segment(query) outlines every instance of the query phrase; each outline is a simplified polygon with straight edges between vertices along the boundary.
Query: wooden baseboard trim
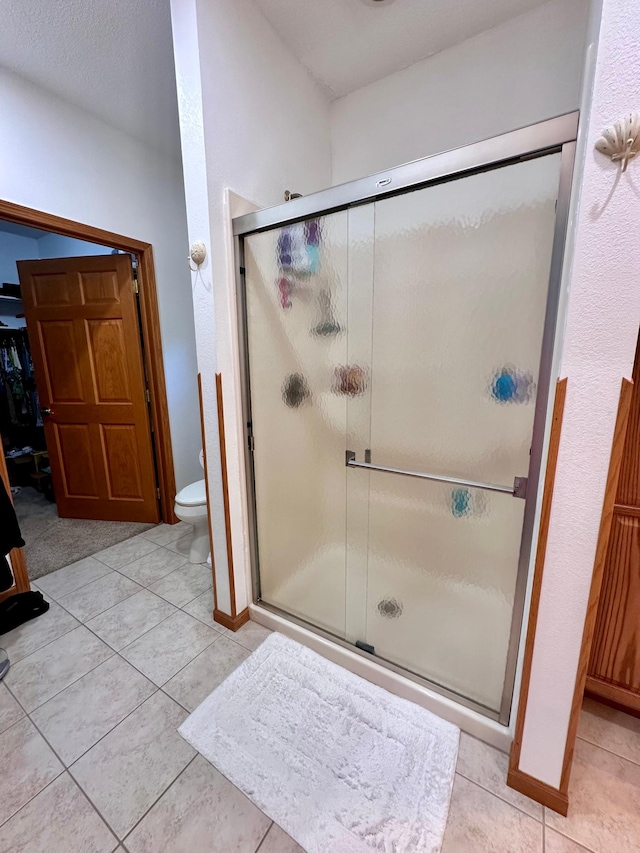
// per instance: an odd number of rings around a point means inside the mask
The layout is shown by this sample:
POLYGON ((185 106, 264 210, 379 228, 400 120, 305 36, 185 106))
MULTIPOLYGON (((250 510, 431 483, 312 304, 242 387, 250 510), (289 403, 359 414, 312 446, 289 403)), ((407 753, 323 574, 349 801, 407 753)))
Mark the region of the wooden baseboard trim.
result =
POLYGON ((562 815, 566 817, 568 810, 568 798, 567 794, 540 781, 517 769, 509 769, 507 783, 509 787, 562 815))
POLYGON ((585 691, 590 697, 614 706, 626 712, 636 715, 640 714, 640 695, 633 693, 630 689, 610 683, 605 682, 597 678, 588 676, 586 680, 585 691))
POLYGON ((233 618, 220 610, 214 609, 213 615, 214 621, 220 624, 224 627, 234 632, 243 626, 250 618, 249 608, 247 607, 233 618))

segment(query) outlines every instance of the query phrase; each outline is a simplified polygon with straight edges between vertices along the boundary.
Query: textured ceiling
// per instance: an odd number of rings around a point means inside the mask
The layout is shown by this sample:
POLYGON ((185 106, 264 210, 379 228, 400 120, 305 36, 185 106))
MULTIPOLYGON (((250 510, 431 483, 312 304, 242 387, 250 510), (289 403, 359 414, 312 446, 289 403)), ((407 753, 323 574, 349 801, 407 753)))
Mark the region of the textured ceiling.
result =
POLYGON ((394 0, 394 2, 371 4, 365 0, 254 0, 282 38, 333 99, 373 82, 520 14, 542 4, 546 0, 394 0))
POLYGON ((169 0, 0 0, 0 65, 98 116, 114 126, 150 144, 160 150, 174 155, 179 152, 179 133, 169 5, 169 0))
MULTIPOLYGON (((167 154, 180 154, 169 0, 0 0, 0 64, 167 154)), ((383 77, 536 6, 542 0, 394 0, 376 5, 366 0, 254 0, 276 30, 331 97, 337 97, 383 77)))

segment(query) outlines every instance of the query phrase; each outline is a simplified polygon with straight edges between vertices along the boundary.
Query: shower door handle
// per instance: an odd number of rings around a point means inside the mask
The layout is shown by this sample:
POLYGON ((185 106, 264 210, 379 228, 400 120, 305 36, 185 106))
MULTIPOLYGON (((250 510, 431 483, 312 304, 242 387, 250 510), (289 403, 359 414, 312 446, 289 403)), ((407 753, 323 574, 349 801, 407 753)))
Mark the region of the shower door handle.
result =
MULTIPOLYGON (((458 478, 375 465, 369 462, 356 462, 356 453, 347 449, 345 463, 348 468, 359 468, 383 472, 432 481, 456 485, 456 486, 473 488, 509 494, 518 498, 525 498, 527 489, 527 477, 515 477, 513 486, 506 486, 462 479, 458 478)), ((365 458, 369 458, 369 454, 365 452, 365 458)))

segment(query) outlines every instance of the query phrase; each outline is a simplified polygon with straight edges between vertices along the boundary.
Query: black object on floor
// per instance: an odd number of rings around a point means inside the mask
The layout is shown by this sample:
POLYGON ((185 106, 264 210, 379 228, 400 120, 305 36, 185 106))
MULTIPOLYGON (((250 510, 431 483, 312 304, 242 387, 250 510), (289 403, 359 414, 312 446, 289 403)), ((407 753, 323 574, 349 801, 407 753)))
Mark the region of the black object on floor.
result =
POLYGON ((12 572, 6 557, 12 549, 23 547, 25 543, 22 537, 11 498, 7 492, 4 482, 0 477, 0 592, 10 589, 14 582, 12 572))
POLYGON ((28 591, 11 596, 0 603, 0 636, 49 610, 50 605, 39 591, 28 591))

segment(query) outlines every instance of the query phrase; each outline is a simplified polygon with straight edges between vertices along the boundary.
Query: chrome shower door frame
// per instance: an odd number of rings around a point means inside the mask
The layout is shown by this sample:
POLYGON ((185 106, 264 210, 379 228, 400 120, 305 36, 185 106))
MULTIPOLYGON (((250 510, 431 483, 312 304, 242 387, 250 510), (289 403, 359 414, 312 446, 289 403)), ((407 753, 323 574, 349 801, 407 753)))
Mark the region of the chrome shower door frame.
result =
POLYGON ((236 274, 245 458, 253 597, 253 602, 305 628, 481 714, 505 726, 509 724, 530 562, 550 390, 564 251, 568 222, 579 113, 574 112, 486 140, 419 160, 364 178, 232 219, 236 253, 236 274), (525 507, 501 708, 499 713, 390 662, 361 650, 339 637, 261 600, 255 490, 244 254, 244 239, 249 235, 394 196, 553 153, 561 153, 560 176, 542 343, 525 507))

